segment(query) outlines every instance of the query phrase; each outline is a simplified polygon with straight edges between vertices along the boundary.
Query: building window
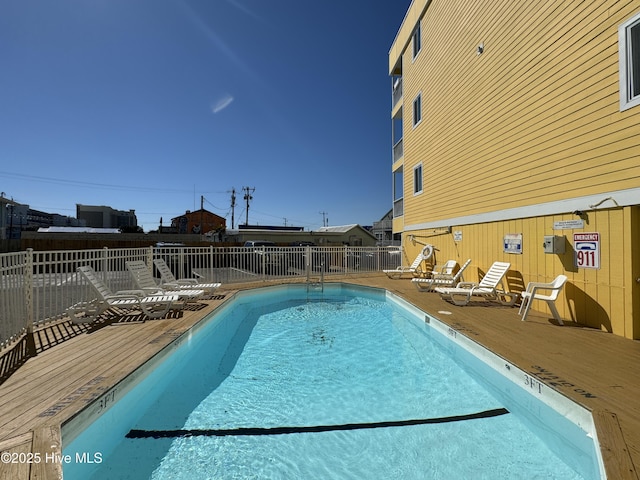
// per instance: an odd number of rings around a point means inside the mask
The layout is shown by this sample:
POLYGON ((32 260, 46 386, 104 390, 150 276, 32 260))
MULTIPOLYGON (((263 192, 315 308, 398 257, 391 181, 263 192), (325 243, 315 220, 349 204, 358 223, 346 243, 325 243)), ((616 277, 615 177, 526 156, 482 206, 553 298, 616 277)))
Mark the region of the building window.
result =
POLYGON ((421 49, 421 26, 419 21, 413 33, 412 39, 413 43, 413 59, 415 59, 421 49))
POLYGON ((423 188, 422 165, 421 163, 420 165, 416 166, 413 171, 414 175, 414 194, 417 194, 422 193, 423 188))
POLYGON ((639 13, 619 27, 619 63, 620 85, 620 111, 624 110, 640 104, 640 13, 639 13))
POLYGON ((413 126, 415 127, 421 120, 421 94, 419 94, 413 102, 413 126))

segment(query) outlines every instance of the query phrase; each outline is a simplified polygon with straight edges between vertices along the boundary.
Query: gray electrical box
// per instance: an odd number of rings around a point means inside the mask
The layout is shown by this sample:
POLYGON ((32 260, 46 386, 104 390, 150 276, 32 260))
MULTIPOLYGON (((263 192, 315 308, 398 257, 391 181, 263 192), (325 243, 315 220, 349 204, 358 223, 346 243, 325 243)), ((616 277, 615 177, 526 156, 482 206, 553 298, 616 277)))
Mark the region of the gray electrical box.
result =
POLYGON ((551 254, 565 254, 565 236, 550 235, 548 236, 544 236, 544 244, 543 242, 544 253, 551 254))

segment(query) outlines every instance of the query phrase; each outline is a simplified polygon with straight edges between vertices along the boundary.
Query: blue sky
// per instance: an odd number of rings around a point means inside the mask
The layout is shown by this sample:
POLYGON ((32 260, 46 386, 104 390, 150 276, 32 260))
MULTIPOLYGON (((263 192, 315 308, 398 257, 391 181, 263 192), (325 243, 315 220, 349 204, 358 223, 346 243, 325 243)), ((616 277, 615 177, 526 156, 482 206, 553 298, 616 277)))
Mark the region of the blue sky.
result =
POLYGON ((388 75, 388 52, 411 0, 3 0, 0 23, 0 189, 8 197, 39 210, 75 216, 76 204, 107 205, 120 210, 135 209, 139 225, 148 231, 189 210, 199 209, 201 195, 206 209, 225 217, 231 228, 230 190, 236 188, 235 224, 245 222, 242 186, 255 188, 249 211, 249 224, 302 226, 309 230, 322 226, 324 211, 330 225, 358 223, 369 226, 391 209, 391 81, 388 75))

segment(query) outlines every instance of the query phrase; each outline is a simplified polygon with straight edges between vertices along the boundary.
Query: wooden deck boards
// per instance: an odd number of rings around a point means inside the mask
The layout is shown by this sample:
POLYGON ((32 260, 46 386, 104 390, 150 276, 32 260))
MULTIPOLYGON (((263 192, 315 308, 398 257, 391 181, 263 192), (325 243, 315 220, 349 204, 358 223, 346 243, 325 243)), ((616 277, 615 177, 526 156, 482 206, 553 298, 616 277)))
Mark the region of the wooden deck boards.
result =
MULTIPOLYGON (((458 307, 443 301, 437 294, 418 292, 408 280, 391 280, 383 275, 370 275, 365 277, 342 279, 347 282, 385 288, 448 324, 451 328, 485 346, 546 384, 593 411, 610 479, 638 479, 637 467, 640 463, 640 375, 640 343, 565 322, 565 326, 557 326, 553 320, 533 311, 526 322, 520 321, 516 308, 478 305, 458 307)), ((35 452, 51 440, 50 430, 70 419, 233 295, 230 290, 224 298, 202 302, 175 318, 142 321, 129 317, 110 319, 98 326, 51 326, 48 334, 36 338, 39 355, 28 360, 0 386, 0 451, 35 452)), ((18 464, 0 464, 0 479, 57 478, 57 470, 40 465, 32 469, 18 464)), ((253 285, 244 285, 237 288, 249 288, 253 285)))

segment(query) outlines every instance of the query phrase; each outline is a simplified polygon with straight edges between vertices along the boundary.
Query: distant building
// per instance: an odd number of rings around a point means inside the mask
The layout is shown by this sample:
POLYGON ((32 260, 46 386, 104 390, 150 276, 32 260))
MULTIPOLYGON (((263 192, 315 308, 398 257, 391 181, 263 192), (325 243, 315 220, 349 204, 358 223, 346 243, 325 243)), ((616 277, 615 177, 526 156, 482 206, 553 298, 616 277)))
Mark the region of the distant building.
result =
POLYGON ((371 230, 372 234, 376 237, 378 246, 401 246, 401 235, 399 234, 394 235, 393 230, 393 208, 389 212, 378 221, 374 223, 371 230))
POLYGON ((17 203, 12 200, 0 195, 0 240, 12 239, 16 239, 20 238, 21 225, 26 224, 26 217, 28 206, 17 203))
POLYGON ((339 242, 345 245, 354 246, 375 246, 376 242, 375 236, 368 230, 357 224, 349 224, 351 225, 321 227, 315 232, 322 235, 324 239, 331 239, 335 242, 338 238, 339 242))
POLYGON ((135 214, 135 210, 124 211, 116 210, 108 206, 93 206, 77 204, 77 217, 80 221, 84 220, 87 227, 104 228, 137 227, 137 218, 135 214))
POLYGON ((0 240, 4 240, 8 238, 7 234, 8 206, 12 201, 4 197, 4 191, 0 197, 0 240))
POLYGON ((29 208, 29 205, 18 203, 3 196, 0 196, 0 240, 9 239, 20 239, 22 231, 35 231, 41 228, 47 228, 53 226, 83 226, 83 222, 79 221, 75 218, 53 213, 49 213, 29 208))
POLYGON ((244 227, 233 230, 227 230, 225 237, 228 241, 243 243, 247 241, 256 240, 271 241, 278 245, 308 245, 327 246, 338 245, 361 246, 376 246, 376 239, 373 234, 358 224, 324 227, 314 231, 303 231, 295 227, 265 227, 257 226, 249 228, 244 227))
POLYGON ((53 213, 55 214, 51 214, 52 220, 52 226, 61 227, 85 227, 87 223, 76 218, 57 214, 53 213))
POLYGON ((38 233, 62 233, 73 234, 77 233, 106 234, 121 234, 120 229, 116 228, 100 228, 81 226, 52 226, 50 227, 42 227, 37 230, 38 233))
POLYGON ((28 227, 28 218, 29 206, 24 204, 14 203, 8 206, 8 221, 7 219, 8 234, 7 238, 12 239, 18 239, 22 236, 20 232, 28 227))
MULTIPOLYGON (((224 230, 226 227, 226 219, 204 209, 200 209, 192 212, 187 210, 185 214, 171 219, 171 232, 181 234, 205 234, 216 231, 224 230)), ((165 227, 161 230, 166 232, 165 227)))

